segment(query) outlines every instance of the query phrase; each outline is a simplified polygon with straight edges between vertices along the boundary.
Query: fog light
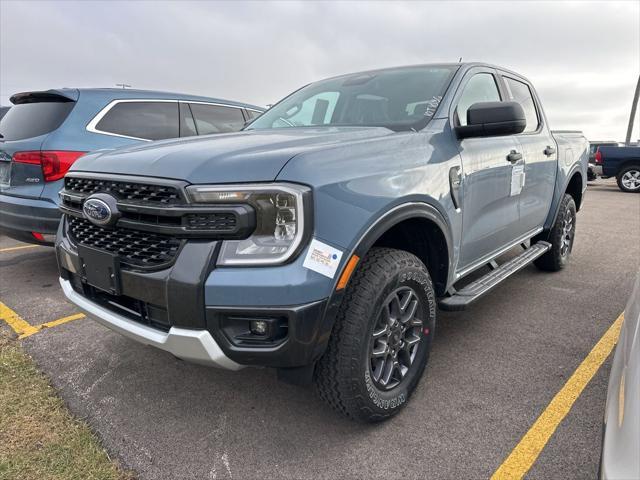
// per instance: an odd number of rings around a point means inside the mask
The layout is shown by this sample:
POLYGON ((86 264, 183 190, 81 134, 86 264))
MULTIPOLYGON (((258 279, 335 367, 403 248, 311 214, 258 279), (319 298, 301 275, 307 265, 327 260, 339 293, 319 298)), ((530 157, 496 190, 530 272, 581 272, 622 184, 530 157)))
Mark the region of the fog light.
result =
POLYGON ((251 333, 255 335, 265 335, 267 332, 267 322, 262 320, 252 320, 250 326, 251 333))

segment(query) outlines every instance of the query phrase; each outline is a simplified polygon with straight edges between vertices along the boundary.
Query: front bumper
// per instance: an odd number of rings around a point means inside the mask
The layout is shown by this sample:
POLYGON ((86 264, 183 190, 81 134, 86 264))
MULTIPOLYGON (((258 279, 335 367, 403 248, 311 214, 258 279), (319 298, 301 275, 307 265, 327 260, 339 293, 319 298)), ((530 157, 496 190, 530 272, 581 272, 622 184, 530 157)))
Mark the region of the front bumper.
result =
POLYGON ((47 235, 51 235, 55 234, 59 224, 61 215, 56 204, 50 201, 39 199, 32 199, 12 196, 0 193, 0 231, 9 236, 16 239, 33 243, 43 243, 37 242, 30 232, 37 232, 47 235))
POLYGON ((61 278, 60 283, 65 296, 82 310, 85 314, 99 323, 117 332, 141 343, 153 346, 171 353, 175 356, 190 362, 232 370, 238 370, 244 367, 226 356, 208 331, 204 330, 196 330, 172 327, 166 332, 140 324, 90 301, 75 291, 70 282, 61 278))
POLYGON ((143 271, 128 268, 119 270, 120 290, 117 294, 105 292, 88 285, 82 261, 74 244, 68 237, 67 222, 62 221, 57 237, 56 248, 62 285, 68 299, 102 324, 139 341, 168 351, 186 360, 222 367, 252 365, 282 368, 294 368, 313 364, 324 353, 342 293, 334 295, 328 300, 317 282, 326 278, 302 268, 297 277, 290 270, 298 270, 295 263, 284 266, 263 268, 259 274, 253 269, 216 269, 215 264, 220 242, 203 240, 185 242, 172 265, 161 270, 143 271), (272 340, 262 342, 246 341, 246 327, 252 320, 264 320, 278 326, 280 334, 272 340), (244 285, 236 283, 237 276, 228 277, 231 272, 244 272, 244 285), (304 296, 299 293, 313 291, 313 296, 304 296), (138 315, 132 315, 131 309, 137 310, 138 315))

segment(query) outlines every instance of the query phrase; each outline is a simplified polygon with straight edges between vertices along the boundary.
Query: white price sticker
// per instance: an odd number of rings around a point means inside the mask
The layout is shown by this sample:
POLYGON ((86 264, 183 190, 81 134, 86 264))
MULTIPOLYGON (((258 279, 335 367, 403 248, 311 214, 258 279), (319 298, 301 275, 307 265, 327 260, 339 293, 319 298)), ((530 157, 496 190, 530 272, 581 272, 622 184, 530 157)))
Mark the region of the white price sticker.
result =
POLYGON ((524 165, 513 165, 512 170, 510 196, 520 195, 525 182, 525 176, 524 165))
POLYGON ((303 265, 306 268, 314 271, 330 278, 334 277, 341 259, 343 252, 313 238, 310 245, 306 256, 303 265))

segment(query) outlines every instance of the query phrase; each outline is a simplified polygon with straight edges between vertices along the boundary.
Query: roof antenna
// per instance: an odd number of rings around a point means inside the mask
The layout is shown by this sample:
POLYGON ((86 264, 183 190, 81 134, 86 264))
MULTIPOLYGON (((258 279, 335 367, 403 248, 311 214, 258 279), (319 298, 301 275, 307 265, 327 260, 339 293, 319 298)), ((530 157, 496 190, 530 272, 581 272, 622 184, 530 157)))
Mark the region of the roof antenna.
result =
POLYGON ((131 85, 123 83, 117 83, 116 86, 121 87, 124 89, 129 88, 131 88, 131 85))
POLYGON ((462 57, 463 59, 462 55, 459 59, 459 62, 457 63, 462 63, 462 57))

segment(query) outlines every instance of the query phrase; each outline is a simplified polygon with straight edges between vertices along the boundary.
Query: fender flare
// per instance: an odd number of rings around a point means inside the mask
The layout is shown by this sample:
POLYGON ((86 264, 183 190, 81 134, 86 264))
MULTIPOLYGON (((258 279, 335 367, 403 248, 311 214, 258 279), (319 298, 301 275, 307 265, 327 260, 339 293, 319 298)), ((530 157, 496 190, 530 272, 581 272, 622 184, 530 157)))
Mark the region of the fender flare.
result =
MULTIPOLYGON (((373 223, 369 225, 359 237, 353 248, 346 252, 345 258, 349 260, 354 253, 362 259, 367 252, 384 233, 394 226, 405 220, 416 218, 430 220, 441 230, 446 242, 448 254, 448 278, 452 276, 453 248, 452 234, 450 225, 443 214, 434 206, 424 202, 408 202, 394 206, 378 217, 373 223)), ((315 362, 324 352, 333 328, 338 310, 344 298, 346 289, 336 290, 337 283, 347 263, 346 261, 336 277, 323 316, 316 340, 315 351, 313 357, 315 362)))
POLYGON ((425 219, 429 220, 436 224, 443 234, 447 245, 449 260, 451 264, 453 250, 453 246, 451 230, 449 223, 444 216, 437 208, 430 204, 423 202, 410 202, 398 205, 388 210, 369 226, 359 238, 349 256, 355 254, 362 258, 366 253, 386 231, 405 220, 416 218, 425 219))
MULTIPOLYGON (((569 172, 566 176, 561 190, 562 194, 558 196, 557 203, 553 207, 554 213, 552 217, 545 224, 544 232, 548 232, 555 223, 558 215, 562 199, 562 197, 566 192, 570 182, 573 177, 575 173, 579 173, 583 177, 583 185, 585 184, 586 178, 581 170, 581 164, 577 163, 569 170, 569 172)), ((584 188, 583 191, 584 194, 584 188)))

